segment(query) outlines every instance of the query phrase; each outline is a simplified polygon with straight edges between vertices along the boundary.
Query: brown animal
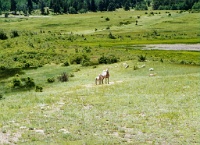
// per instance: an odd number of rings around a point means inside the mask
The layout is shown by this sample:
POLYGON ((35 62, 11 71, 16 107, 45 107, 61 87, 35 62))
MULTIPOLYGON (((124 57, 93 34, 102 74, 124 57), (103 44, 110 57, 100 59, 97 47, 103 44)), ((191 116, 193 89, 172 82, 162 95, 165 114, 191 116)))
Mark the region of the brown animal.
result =
POLYGON ((102 84, 105 77, 105 85, 106 83, 109 84, 109 75, 110 77, 109 70, 107 69, 103 71, 101 75, 103 76, 102 84))
POLYGON ((96 86, 98 81, 100 86, 100 84, 103 84, 103 77, 100 73, 95 79, 95 82, 96 86))

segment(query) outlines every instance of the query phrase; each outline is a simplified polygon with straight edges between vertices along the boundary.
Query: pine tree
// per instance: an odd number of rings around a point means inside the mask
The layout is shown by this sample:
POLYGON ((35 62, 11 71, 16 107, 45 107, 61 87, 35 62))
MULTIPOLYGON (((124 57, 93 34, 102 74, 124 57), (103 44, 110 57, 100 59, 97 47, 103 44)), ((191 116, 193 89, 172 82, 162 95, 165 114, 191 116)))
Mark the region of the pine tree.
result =
POLYGON ((10 11, 15 11, 15 15, 16 13, 16 8, 17 8, 16 4, 17 4, 15 0, 12 0, 10 1, 11 5, 10 11))
POLYGON ((95 3, 95 0, 91 0, 90 10, 94 12, 98 11, 97 10, 97 7, 95 3))
POLYGON ((28 1, 27 6, 29 14, 31 14, 31 13, 33 9, 33 5, 32 0, 26 0, 28 1))

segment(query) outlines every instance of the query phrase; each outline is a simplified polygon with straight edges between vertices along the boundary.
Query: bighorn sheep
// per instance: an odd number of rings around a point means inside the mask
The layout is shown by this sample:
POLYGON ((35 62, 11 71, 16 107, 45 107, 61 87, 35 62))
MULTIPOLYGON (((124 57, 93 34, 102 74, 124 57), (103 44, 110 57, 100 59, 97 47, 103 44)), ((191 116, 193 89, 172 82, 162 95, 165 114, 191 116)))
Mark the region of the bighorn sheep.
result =
MULTIPOLYGON (((107 69, 103 71, 101 75, 102 75, 104 80, 105 77, 105 83, 108 83, 109 85, 109 75, 110 77, 109 70, 107 69)), ((102 79, 102 84, 103 82, 103 81, 102 79)))
POLYGON ((99 81, 99 85, 102 84, 103 84, 103 77, 100 73, 95 79, 95 83, 97 86, 97 81, 99 81))

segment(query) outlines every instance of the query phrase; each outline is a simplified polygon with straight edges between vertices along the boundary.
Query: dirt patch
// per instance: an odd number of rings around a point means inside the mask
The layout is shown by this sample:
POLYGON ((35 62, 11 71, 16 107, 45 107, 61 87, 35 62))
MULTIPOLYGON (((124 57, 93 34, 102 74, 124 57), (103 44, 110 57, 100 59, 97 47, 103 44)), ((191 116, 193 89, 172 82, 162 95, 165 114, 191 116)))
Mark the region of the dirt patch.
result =
POLYGON ((8 145, 12 144, 10 145, 14 144, 12 145, 16 144, 16 143, 21 136, 21 133, 11 133, 13 134, 9 133, 0 133, 0 144, 10 144, 8 145))
POLYGON ((156 49, 161 50, 181 50, 196 51, 200 51, 200 44, 154 44, 150 45, 146 45, 143 49, 150 50, 156 49))

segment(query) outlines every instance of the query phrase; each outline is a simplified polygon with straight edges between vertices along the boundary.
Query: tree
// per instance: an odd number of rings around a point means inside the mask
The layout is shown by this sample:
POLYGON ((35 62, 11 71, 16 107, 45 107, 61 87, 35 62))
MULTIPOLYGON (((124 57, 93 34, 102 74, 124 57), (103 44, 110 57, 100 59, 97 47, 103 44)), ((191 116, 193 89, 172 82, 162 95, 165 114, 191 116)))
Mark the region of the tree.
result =
POLYGON ((69 13, 72 14, 77 14, 77 12, 75 8, 73 7, 69 7, 69 13))
POLYGON ((26 0, 28 1, 27 4, 28 13, 29 13, 30 15, 33 10, 33 5, 32 0, 26 0))
POLYGON ((10 9, 10 1, 8 1, 0 0, 0 12, 3 11, 9 11, 10 9))
POLYGON ((10 11, 15 11, 15 15, 16 13, 17 5, 16 0, 12 0, 10 1, 11 5, 10 11))
POLYGON ((97 11, 97 7, 94 0, 91 0, 90 9, 91 11, 96 12, 97 11))
POLYGON ((111 4, 110 2, 107 9, 109 10, 107 11, 115 11, 116 10, 116 6, 115 3, 111 2, 111 4))
POLYGON ((99 11, 106 11, 107 9, 107 5, 106 7, 105 1, 101 0, 99 3, 98 8, 99 11))
POLYGON ((194 5, 192 7, 193 10, 200 10, 200 2, 198 2, 194 3, 194 5))
POLYGON ((55 14, 56 13, 62 13, 63 11, 63 1, 61 0, 51 0, 50 3, 50 8, 52 8, 55 14))
POLYGON ((40 0, 40 6, 41 14, 44 15, 45 13, 45 5, 43 0, 40 0))
POLYGON ((126 11, 130 10, 130 6, 128 2, 126 2, 124 8, 125 12, 126 11))

